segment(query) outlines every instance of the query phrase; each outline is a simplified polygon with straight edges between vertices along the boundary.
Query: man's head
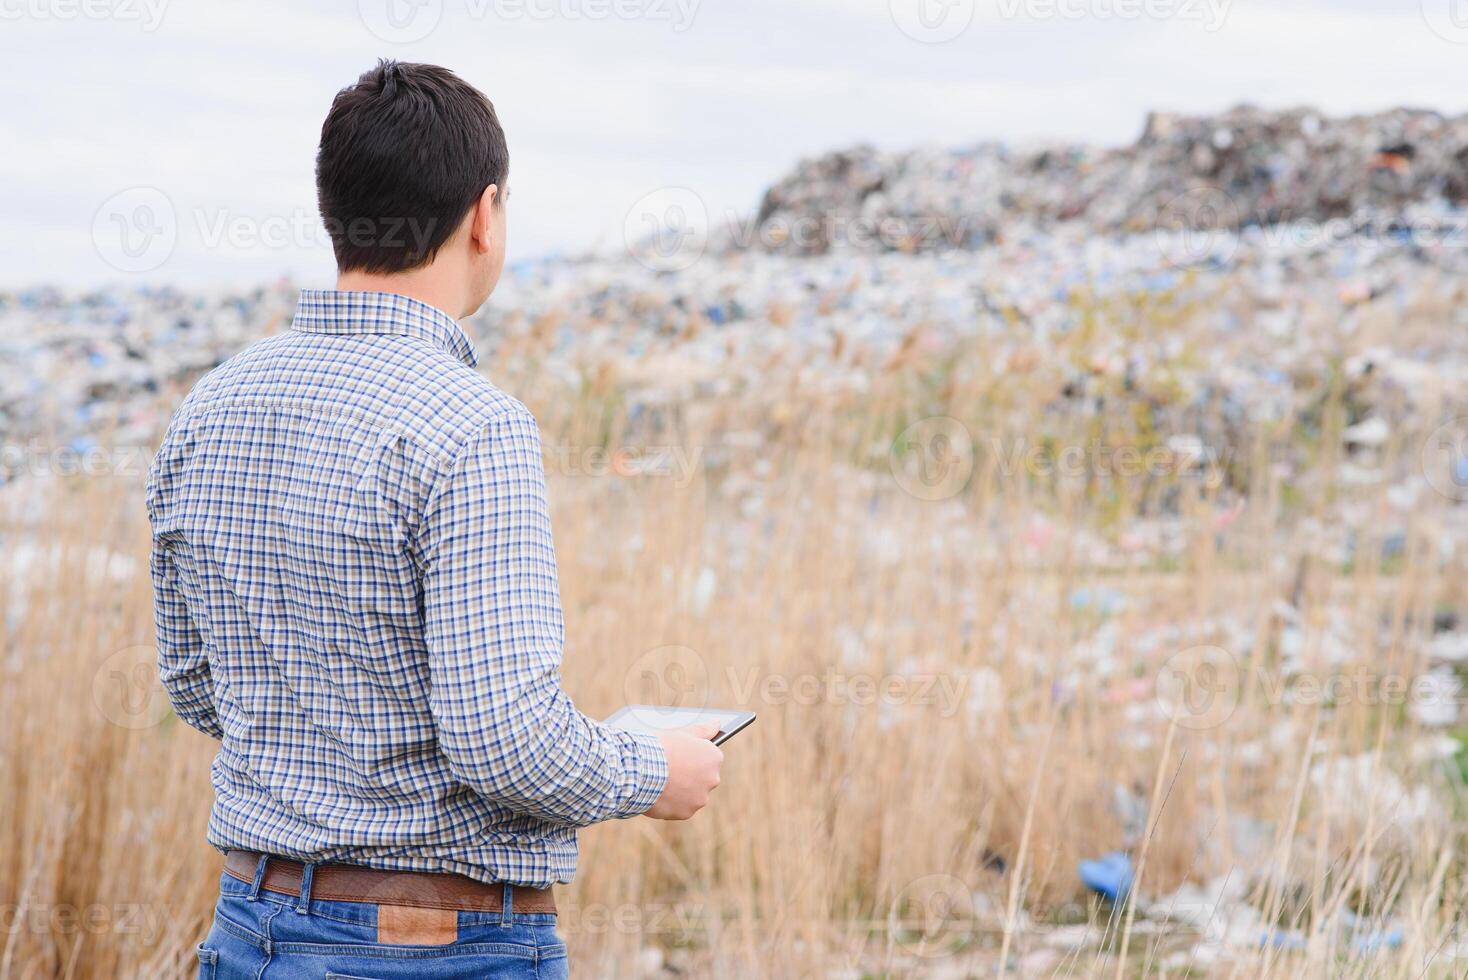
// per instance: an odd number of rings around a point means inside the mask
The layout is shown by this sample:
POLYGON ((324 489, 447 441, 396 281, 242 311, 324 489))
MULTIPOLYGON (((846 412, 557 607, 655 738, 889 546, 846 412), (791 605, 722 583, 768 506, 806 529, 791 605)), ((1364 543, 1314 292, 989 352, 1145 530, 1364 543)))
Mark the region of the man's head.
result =
POLYGON ((504 264, 508 155, 505 138, 491 103, 482 93, 441 66, 383 61, 337 94, 322 128, 316 171, 320 213, 332 240, 342 282, 360 289, 376 280, 423 282, 458 317, 479 308, 495 287, 504 264))

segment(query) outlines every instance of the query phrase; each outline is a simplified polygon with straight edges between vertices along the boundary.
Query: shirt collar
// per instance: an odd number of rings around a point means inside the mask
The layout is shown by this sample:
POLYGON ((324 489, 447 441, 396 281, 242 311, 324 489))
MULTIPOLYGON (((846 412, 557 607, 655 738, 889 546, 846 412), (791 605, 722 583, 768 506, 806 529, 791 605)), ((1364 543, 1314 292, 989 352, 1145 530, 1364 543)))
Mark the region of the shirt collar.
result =
POLYGON ((477 364, 478 358, 471 342, 455 319, 436 307, 403 295, 384 292, 301 289, 296 315, 292 325, 295 330, 308 333, 345 335, 376 334, 409 336, 424 340, 471 367, 477 364))

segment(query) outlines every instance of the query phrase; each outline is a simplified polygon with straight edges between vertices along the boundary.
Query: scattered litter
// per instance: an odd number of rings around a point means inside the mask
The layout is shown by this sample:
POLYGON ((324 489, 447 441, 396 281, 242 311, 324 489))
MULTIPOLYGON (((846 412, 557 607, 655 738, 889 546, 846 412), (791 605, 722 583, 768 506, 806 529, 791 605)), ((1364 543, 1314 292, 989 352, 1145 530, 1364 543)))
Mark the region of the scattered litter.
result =
POLYGON ((1404 932, 1399 926, 1388 930, 1368 933, 1354 937, 1351 944, 1354 952, 1368 954, 1388 949, 1394 949, 1401 946, 1404 940, 1404 932))
POLYGON ((1100 859, 1080 861, 1078 872, 1083 885, 1112 902, 1119 902, 1129 893, 1134 875, 1132 862, 1126 852, 1110 852, 1100 859))
POLYGON ((1124 610, 1126 606, 1126 596, 1117 589, 1104 588, 1079 588, 1072 592, 1069 600, 1072 608, 1078 610, 1094 611, 1106 616, 1114 615, 1124 610))

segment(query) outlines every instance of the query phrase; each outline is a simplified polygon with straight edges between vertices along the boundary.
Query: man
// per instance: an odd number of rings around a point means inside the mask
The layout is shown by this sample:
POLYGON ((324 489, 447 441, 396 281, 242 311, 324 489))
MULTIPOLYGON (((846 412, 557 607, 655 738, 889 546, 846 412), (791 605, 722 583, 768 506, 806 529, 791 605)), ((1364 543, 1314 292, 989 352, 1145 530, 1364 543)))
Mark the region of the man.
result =
POLYGON ((253 345, 202 379, 178 409, 151 471, 148 490, 160 673, 179 717, 219 741, 208 840, 227 855, 214 925, 198 952, 201 977, 473 978, 565 975, 550 885, 571 880, 577 862, 576 830, 593 822, 636 815, 685 820, 706 804, 723 760, 707 729, 646 736, 608 729, 579 713, 559 685, 562 621, 537 425, 525 408, 473 370, 477 355, 455 321, 482 306, 500 278, 505 252, 508 153, 493 106, 481 93, 441 67, 383 62, 337 96, 324 123, 317 162, 318 202, 340 266, 337 290, 304 290, 292 329, 253 345))

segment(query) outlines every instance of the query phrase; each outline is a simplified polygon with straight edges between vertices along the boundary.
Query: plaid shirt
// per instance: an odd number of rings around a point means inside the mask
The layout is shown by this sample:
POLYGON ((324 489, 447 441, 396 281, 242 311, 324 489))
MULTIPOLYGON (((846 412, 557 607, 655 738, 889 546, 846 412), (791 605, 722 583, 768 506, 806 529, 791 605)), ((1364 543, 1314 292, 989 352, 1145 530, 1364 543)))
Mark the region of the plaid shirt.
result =
POLYGON ((454 319, 429 305, 395 294, 305 290, 292 329, 255 344, 203 378, 179 407, 149 474, 147 501, 153 532, 152 569, 160 675, 180 718, 221 742, 211 773, 216 796, 208 836, 216 848, 255 850, 312 862, 346 862, 382 868, 457 872, 483 880, 538 886, 571 880, 577 860, 576 827, 646 811, 666 782, 666 761, 657 739, 611 730, 579 713, 558 683, 563 627, 538 428, 526 409, 475 371, 475 352, 454 319))

